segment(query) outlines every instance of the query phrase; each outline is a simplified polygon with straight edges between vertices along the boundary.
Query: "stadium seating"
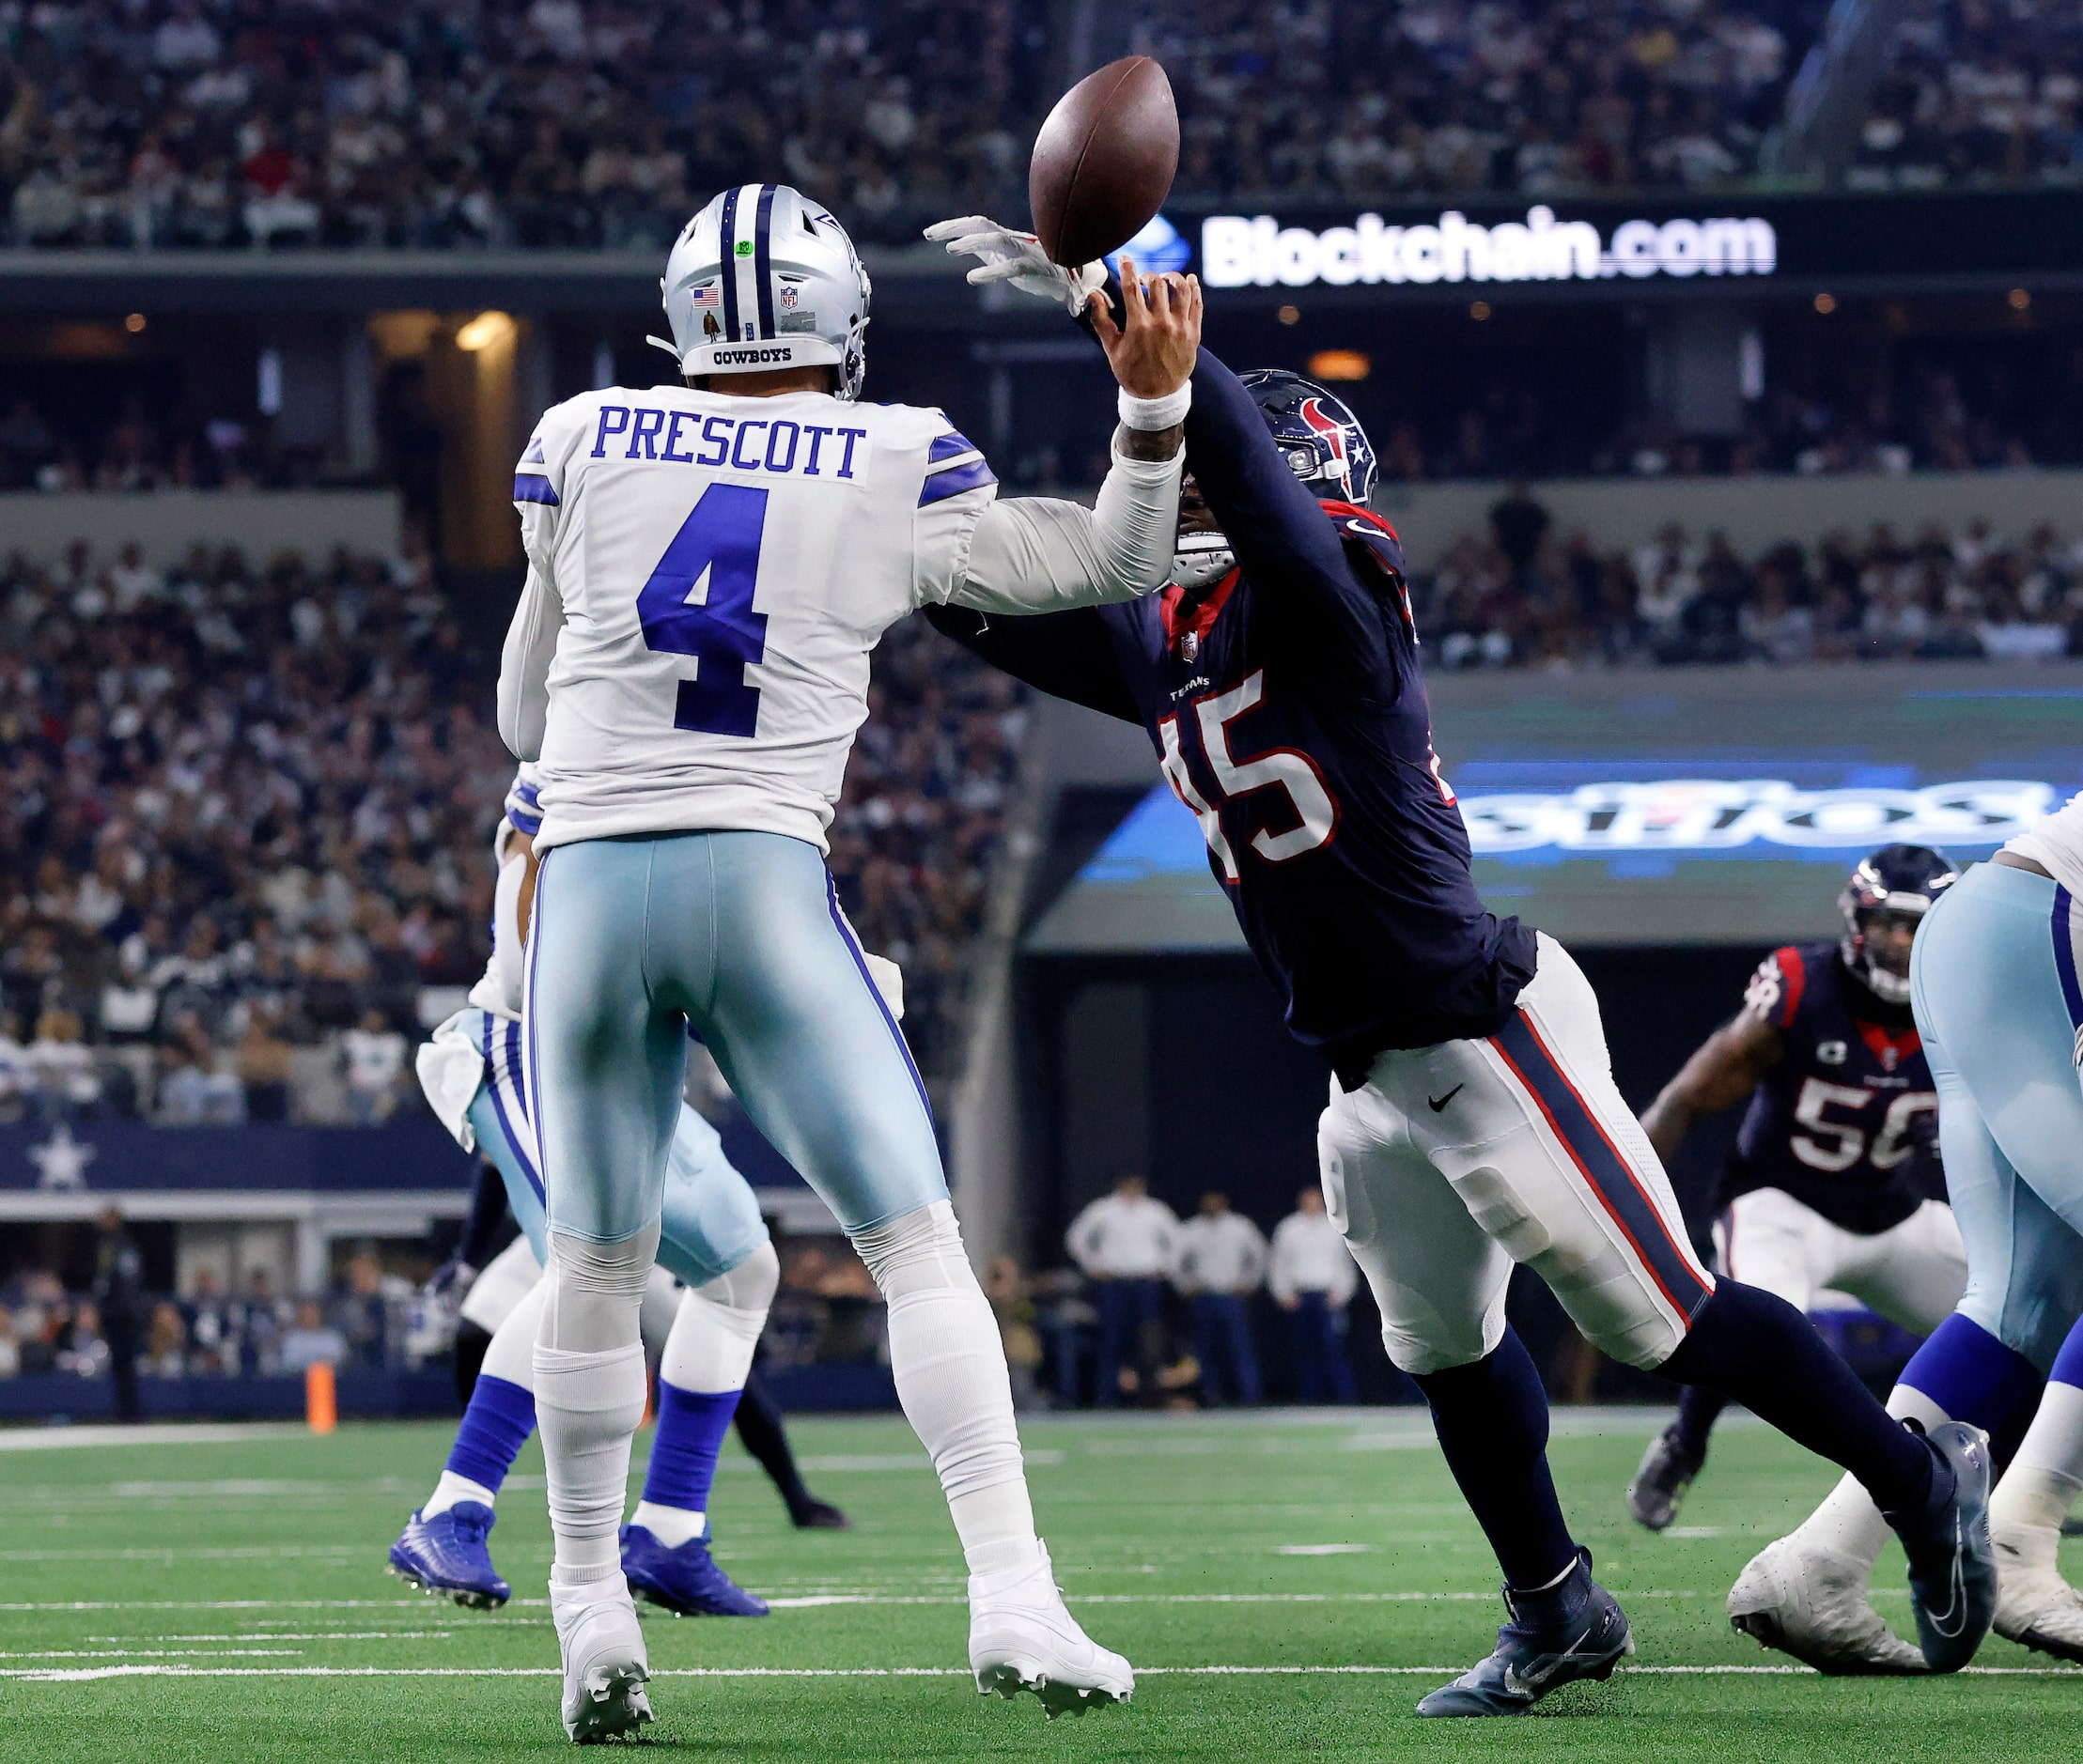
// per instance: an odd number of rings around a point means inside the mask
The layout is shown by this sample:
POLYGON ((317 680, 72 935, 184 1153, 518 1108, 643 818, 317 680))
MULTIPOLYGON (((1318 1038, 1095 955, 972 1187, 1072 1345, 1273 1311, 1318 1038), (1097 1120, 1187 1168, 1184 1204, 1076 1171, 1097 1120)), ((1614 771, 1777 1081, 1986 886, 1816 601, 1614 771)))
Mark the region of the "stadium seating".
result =
MULTIPOLYGON (((13 557, 0 572, 0 1117, 104 1112, 194 1123, 265 1119, 379 1121, 414 1101, 406 1051, 481 972, 490 907, 490 823, 513 765, 490 723, 490 673, 436 594, 424 558, 283 558, 257 569, 236 550, 199 551, 171 572, 82 543, 55 568, 13 557)), ((876 708, 852 766, 832 844, 846 901, 864 940, 907 968, 909 1038, 925 1071, 945 1072, 955 1060, 964 945, 975 926, 1022 728, 1015 691, 921 627, 886 642, 876 662, 876 708)))
POLYGON ((1184 147, 1179 189, 1199 195, 1256 191, 1381 201, 1401 194, 1496 190, 1539 194, 1707 186, 1749 175, 1824 8, 1808 0, 1737 0, 1683 8, 1639 0, 1538 0, 1523 6, 1469 6, 1448 0, 1393 8, 1162 0, 1143 8, 1137 45, 1164 61, 1181 99, 1184 147))
POLYGON ((1854 188, 1909 190, 2083 183, 2083 16, 2072 7, 2040 5, 2031 0, 1915 0, 1897 27, 1892 57, 1872 95, 1848 180, 1854 188))

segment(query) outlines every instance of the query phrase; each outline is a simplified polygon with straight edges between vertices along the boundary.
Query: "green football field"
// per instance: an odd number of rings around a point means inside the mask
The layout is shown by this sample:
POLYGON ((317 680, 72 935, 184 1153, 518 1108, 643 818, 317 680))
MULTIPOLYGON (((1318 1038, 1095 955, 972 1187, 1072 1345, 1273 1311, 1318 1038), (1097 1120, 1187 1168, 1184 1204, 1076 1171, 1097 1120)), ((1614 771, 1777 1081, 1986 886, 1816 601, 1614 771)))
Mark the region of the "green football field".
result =
MULTIPOLYGON (((813 1487, 854 1515, 854 1532, 795 1534, 760 1474, 732 1443, 714 1500, 721 1558, 777 1607, 765 1620, 647 1618, 659 1754, 704 1759, 1092 1758, 1524 1758, 1681 1760, 2051 1760, 2083 1755, 2083 1674, 1994 1641, 1972 1674, 1946 1680, 1833 1681, 1784 1665, 1727 1629, 1721 1595, 1749 1553, 1797 1519, 1832 1480, 1826 1467, 1756 1425, 1726 1428, 1677 1534, 1653 1540, 1626 1521, 1620 1491, 1655 1421, 1638 1411, 1559 1414, 1553 1459, 1576 1524, 1631 1615, 1640 1652, 1611 1684, 1559 1694, 1531 1720, 1420 1723, 1414 1698, 1486 1650, 1498 1618, 1494 1567, 1445 1474, 1421 1414, 1349 1411, 1233 1417, 1032 1418, 1024 1424, 1037 1508, 1073 1610, 1140 1671, 1133 1705, 1049 1725, 1034 1700, 979 1699, 965 1678, 961 1563, 937 1488, 912 1437, 898 1420, 801 1419, 794 1431, 813 1487)), ((443 1462, 445 1426, 385 1424, 318 1438, 288 1429, 153 1430, 145 1442, 48 1447, 63 1433, 0 1434, 0 1730, 9 1760, 471 1760, 560 1755, 555 1645, 543 1598, 550 1549, 537 1452, 531 1445, 507 1490, 493 1544, 518 1596, 501 1614, 474 1614, 412 1593, 382 1572, 386 1545, 443 1462)), ((1881 1608, 1907 1627, 1898 1560, 1882 1568, 1881 1608)))

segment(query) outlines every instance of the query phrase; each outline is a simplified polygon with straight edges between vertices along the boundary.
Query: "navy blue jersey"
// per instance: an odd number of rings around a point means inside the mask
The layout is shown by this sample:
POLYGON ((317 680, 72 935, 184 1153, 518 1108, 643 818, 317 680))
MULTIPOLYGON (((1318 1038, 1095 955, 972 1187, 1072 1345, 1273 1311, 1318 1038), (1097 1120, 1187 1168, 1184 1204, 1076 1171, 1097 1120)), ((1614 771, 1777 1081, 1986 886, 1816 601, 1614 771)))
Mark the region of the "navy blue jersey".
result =
POLYGON ((1937 1189, 1935 1142, 1937 1101, 1928 1065, 1907 1005, 1888 1005, 1846 970, 1833 943, 1782 948, 1765 959, 1751 982, 1745 1006, 1780 1032, 1786 1051, 1754 1091, 1722 1181, 1720 1206, 1745 1192, 1769 1187, 1783 1190, 1847 1230, 1870 1234, 1901 1223, 1937 1189))
POLYGON ((1009 620, 933 608, 933 623, 982 657, 1042 689, 1143 725, 1170 786, 1201 823, 1213 874, 1228 893, 1250 947, 1284 998, 1290 1031, 1325 1053, 1350 1089, 1378 1051, 1493 1034, 1535 970, 1533 934, 1485 910, 1473 887, 1468 834, 1436 756, 1398 540, 1390 526, 1351 504, 1319 503, 1284 463, 1246 388, 1203 349, 1185 430, 1189 467, 1236 557, 1236 568, 1197 605, 1177 589, 1126 604, 1009 620))

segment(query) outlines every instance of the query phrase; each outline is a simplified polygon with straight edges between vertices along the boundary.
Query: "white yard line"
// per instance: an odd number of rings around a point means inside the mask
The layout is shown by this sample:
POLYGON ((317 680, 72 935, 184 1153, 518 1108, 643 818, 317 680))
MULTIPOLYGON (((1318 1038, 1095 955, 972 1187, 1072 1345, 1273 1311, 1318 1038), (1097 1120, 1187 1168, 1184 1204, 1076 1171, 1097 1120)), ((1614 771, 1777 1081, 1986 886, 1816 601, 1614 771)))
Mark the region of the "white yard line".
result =
POLYGON ((0 1453, 90 1447, 236 1443, 311 1437, 305 1424, 295 1422, 202 1424, 168 1423, 132 1426, 99 1424, 54 1427, 0 1429, 0 1453))
MULTIPOLYGON (((178 1665, 128 1664, 101 1667, 0 1669, 0 1678, 31 1682, 78 1682, 138 1677, 177 1678, 356 1679, 428 1678, 491 1679, 560 1677, 556 1667, 364 1667, 349 1666, 204 1667, 178 1665)), ((1450 1665, 1406 1666, 1298 1664, 1292 1665, 1205 1664, 1188 1666, 1138 1668, 1139 1677, 1451 1677, 1460 1669, 1450 1665)), ((656 1669, 653 1679, 966 1679, 970 1673, 958 1667, 708 1667, 656 1669)), ((1822 1676, 1801 1665, 1711 1665, 1621 1666, 1618 1672, 1630 1676, 1721 1677, 1822 1676)), ((1966 1667, 1963 1676, 2013 1678, 2077 1678, 2076 1667, 1966 1667)))

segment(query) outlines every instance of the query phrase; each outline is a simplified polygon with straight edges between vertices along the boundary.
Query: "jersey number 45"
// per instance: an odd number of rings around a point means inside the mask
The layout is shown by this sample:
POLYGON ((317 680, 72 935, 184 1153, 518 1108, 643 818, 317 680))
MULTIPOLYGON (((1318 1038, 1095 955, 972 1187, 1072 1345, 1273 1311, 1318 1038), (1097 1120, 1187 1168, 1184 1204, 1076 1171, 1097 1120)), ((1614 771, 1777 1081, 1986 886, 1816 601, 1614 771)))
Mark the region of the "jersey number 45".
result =
POLYGON ((745 668, 764 658, 768 616, 752 611, 769 491, 765 488, 711 482, 688 515, 639 594, 637 609, 645 643, 651 651, 695 658, 697 677, 679 682, 674 724, 682 731, 750 738, 755 734, 761 691, 745 681, 745 668), (707 579, 707 589, 699 602, 694 596, 707 579))

